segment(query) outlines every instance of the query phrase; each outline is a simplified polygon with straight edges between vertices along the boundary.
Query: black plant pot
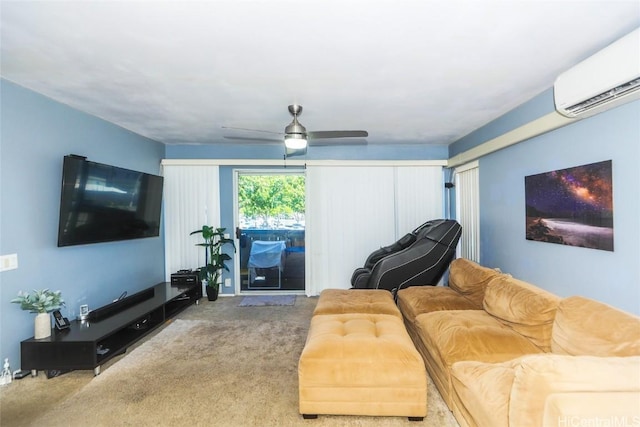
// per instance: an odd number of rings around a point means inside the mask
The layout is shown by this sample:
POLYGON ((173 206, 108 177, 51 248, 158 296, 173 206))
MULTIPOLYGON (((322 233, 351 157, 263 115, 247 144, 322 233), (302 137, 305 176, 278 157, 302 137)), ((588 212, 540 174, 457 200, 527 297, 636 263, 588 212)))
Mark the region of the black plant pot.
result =
POLYGON ((219 288, 217 287, 206 286, 206 292, 208 301, 216 301, 218 297, 219 292, 219 288))

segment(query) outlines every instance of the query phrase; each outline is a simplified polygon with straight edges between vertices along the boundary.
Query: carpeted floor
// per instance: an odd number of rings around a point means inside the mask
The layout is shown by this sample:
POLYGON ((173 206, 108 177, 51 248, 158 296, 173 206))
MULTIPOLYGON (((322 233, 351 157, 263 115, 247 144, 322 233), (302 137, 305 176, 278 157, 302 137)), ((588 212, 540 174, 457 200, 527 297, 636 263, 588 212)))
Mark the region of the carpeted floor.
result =
POLYGON ((296 296, 292 295, 260 295, 258 296, 247 296, 243 297, 239 305, 241 307, 275 306, 289 306, 294 305, 296 300, 296 296))
POLYGON ((415 425, 437 427, 458 425, 430 382, 428 394, 428 417, 421 423, 409 422, 406 418, 392 417, 321 416, 315 420, 303 420, 298 412, 297 379, 297 363, 305 341, 310 318, 317 299, 298 296, 295 305, 263 308, 237 307, 242 297, 222 298, 215 302, 204 301, 198 306, 189 307, 174 320, 114 361, 104 366, 100 375, 94 378, 91 371, 76 371, 48 380, 42 373, 36 378, 26 378, 0 389, 0 426, 122 426, 298 426, 320 427, 333 426, 384 426, 415 425))

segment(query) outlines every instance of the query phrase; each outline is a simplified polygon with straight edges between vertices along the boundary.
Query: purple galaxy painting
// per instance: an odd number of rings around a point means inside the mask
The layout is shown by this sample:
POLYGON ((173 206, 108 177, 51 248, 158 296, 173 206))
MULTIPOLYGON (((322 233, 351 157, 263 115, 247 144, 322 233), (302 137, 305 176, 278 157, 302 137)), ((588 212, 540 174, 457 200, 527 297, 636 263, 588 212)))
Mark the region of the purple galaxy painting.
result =
POLYGON ((531 240, 604 250, 613 251, 613 208, 612 163, 610 160, 525 177, 526 221, 526 239, 531 240))

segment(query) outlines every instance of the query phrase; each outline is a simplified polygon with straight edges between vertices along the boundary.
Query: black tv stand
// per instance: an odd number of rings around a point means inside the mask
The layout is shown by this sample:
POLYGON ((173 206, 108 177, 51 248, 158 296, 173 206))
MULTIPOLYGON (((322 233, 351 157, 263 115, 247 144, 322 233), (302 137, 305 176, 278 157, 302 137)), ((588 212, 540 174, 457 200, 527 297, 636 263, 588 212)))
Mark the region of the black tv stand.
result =
POLYGON ((69 328, 61 331, 53 329, 50 337, 42 339, 31 338, 21 342, 21 369, 32 371, 32 375, 36 376, 38 370, 62 372, 72 370, 93 369, 96 376, 100 374, 100 366, 112 358, 125 352, 128 347, 148 334, 191 304, 196 303, 203 295, 200 281, 191 284, 177 285, 167 282, 161 283, 93 311, 87 321, 72 321, 69 328))

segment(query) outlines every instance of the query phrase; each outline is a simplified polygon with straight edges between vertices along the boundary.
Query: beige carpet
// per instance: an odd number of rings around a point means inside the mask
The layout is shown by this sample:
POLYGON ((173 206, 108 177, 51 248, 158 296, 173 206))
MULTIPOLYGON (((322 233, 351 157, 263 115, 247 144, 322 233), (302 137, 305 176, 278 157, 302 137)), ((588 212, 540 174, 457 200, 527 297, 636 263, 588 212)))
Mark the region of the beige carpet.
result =
MULTIPOLYGON (((18 419, 1 418, 2 425, 93 426, 118 426, 122 425, 149 426, 292 426, 297 425, 313 427, 338 426, 378 426, 417 425, 438 427, 458 425, 430 383, 428 402, 429 413, 426 421, 416 423, 400 417, 319 416, 317 420, 303 420, 298 412, 297 379, 297 362, 306 337, 312 305, 303 300, 295 307, 273 307, 237 308, 237 298, 234 309, 246 312, 235 315, 228 301, 201 304, 190 308, 159 332, 103 370, 99 376, 88 378, 89 372, 75 372, 48 380, 41 374, 37 379, 25 378, 15 385, 28 385, 25 381, 56 389, 56 382, 73 382, 73 376, 83 375, 86 382, 59 403, 38 414, 24 424, 18 419), (247 314, 246 310, 253 310, 253 314, 247 314)), ((30 410, 35 412, 39 409, 31 403, 30 410)))

